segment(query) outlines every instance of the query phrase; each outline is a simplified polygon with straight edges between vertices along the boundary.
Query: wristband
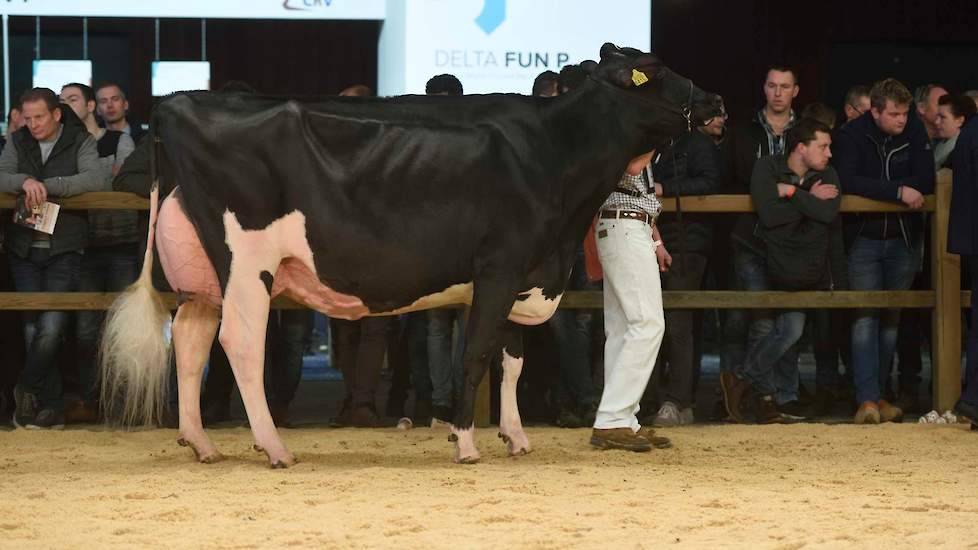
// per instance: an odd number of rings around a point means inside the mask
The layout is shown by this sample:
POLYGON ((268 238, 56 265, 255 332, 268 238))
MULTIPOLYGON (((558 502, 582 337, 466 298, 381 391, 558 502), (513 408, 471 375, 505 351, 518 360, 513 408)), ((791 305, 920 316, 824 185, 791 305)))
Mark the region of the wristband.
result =
POLYGON ((790 199, 791 198, 792 198, 795 193, 796 189, 796 187, 792 185, 786 193, 786 198, 790 199))

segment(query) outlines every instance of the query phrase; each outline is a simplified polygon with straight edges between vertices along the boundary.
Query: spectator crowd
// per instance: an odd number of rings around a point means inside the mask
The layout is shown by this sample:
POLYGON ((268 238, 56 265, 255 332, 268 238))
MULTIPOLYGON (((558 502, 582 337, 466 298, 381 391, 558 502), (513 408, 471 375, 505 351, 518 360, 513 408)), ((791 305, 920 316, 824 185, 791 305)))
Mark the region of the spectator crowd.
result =
MULTIPOLYGON (((728 127, 726 111, 678 139, 668 151, 652 151, 646 163, 621 181, 634 183, 654 206, 637 212, 654 221, 652 237, 661 272, 650 268, 661 290, 901 290, 929 288, 929 230, 921 212, 941 167, 954 169, 955 189, 950 240, 952 251, 963 255, 972 280, 978 275, 978 232, 970 225, 978 187, 977 92, 955 93, 931 82, 911 90, 895 79, 851 86, 838 110, 823 103, 796 105, 801 84, 796 69, 773 65, 763 80, 764 104, 741 125, 728 127), (754 212, 738 215, 682 213, 683 197, 747 193, 753 200, 754 212), (847 194, 906 206, 897 213, 840 214, 840 204, 847 194), (658 198, 677 198, 678 211, 659 214, 658 198)), ((844 414, 857 424, 878 424, 925 412, 926 382, 922 376, 929 323, 920 311, 862 308, 853 310, 826 309, 664 310, 661 331, 650 353, 656 367, 639 389, 641 423, 671 428, 706 421, 788 423, 844 414), (719 382, 713 391, 699 391, 703 359, 710 348, 719 356, 719 382), (800 368, 810 346, 814 363, 814 384, 803 383, 800 368)), ((58 92, 38 87, 24 93, 7 115, 7 129, 0 159, 0 192, 20 196, 26 209, 87 192, 117 190, 149 197, 151 143, 141 126, 128 118, 129 102, 120 85, 67 83, 58 92)), ((333 426, 383 427, 409 416, 415 425, 436 426, 451 418, 462 389, 461 353, 466 325, 462 309, 437 309, 398 316, 328 321, 333 365, 343 376, 345 392, 328 422, 333 426), (386 397, 379 394, 385 378, 390 381, 386 397)), ((0 411, 18 427, 45 430, 100 421, 97 349, 103 314, 98 311, 0 312, 4 358, 0 366, 0 411)), ((21 292, 118 292, 137 279, 146 233, 146 216, 125 210, 61 210, 52 234, 22 226, 4 213, 0 275, 1 290, 21 292)), ((549 353, 526 371, 553 363, 551 375, 527 377, 520 389, 539 418, 563 427, 589 427, 602 423, 602 379, 613 358, 601 359, 606 330, 611 343, 622 312, 560 308, 541 333, 549 353)), ((265 386, 275 424, 287 425, 318 314, 303 310, 276 310, 269 320, 265 386)), ((230 419, 234 375, 219 344, 214 342, 201 404, 205 425, 230 419)), ((543 98, 571 93, 589 78, 580 65, 538 75, 531 94, 543 98)), ((588 275, 586 247, 581 247, 566 290, 601 290, 602 282, 588 275)), ((446 73, 431 78, 425 90, 428 95, 463 95, 463 84, 446 73)), ((958 412, 977 422, 978 383, 972 373, 958 412)), ((969 373, 978 361, 978 335, 967 341, 969 373)), ((347 96, 372 96, 370 88, 358 84, 340 92, 347 96)), ((231 82, 220 91, 255 92, 244 83, 231 82)), ((632 207, 608 199, 616 218, 632 207)), ((609 226, 602 209, 598 227, 609 226)))

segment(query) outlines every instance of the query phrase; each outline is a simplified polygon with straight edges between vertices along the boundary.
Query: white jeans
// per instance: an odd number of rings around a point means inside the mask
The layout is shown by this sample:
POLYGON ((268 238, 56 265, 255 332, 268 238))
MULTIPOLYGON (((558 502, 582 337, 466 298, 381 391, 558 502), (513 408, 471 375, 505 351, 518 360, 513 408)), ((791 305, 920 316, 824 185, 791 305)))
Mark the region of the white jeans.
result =
POLYGON ((600 219, 596 227, 597 248, 604 275, 604 306, 606 341, 604 359, 604 389, 596 417, 594 428, 605 429, 629 427, 636 431, 640 426, 636 416, 639 410, 639 403, 649 381, 664 334, 665 327, 659 271, 654 249, 651 227, 645 222, 628 219, 600 219))

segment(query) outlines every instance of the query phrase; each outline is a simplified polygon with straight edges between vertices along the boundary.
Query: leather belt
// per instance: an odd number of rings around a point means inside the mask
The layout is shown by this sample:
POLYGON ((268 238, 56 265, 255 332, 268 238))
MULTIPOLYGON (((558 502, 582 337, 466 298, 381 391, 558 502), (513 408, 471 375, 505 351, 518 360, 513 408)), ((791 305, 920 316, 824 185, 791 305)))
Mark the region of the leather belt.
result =
POLYGON ((626 210, 606 209, 600 211, 600 219, 629 219, 638 220, 649 224, 650 225, 654 225, 654 219, 648 214, 644 212, 626 210))

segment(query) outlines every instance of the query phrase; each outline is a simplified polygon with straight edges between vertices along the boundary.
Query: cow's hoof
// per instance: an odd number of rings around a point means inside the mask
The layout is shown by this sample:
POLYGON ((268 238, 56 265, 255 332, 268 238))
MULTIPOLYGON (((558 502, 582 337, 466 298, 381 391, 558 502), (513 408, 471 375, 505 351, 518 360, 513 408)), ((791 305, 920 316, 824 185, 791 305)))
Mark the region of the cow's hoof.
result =
POLYGON ((215 449, 211 449, 206 451, 202 451, 193 443, 185 438, 182 437, 177 440, 178 445, 182 447, 189 447, 193 452, 197 461, 204 464, 212 464, 223 460, 224 456, 215 449))
POLYGON ((506 444, 508 455, 512 457, 519 456, 523 456, 529 454, 532 450, 524 433, 514 437, 510 437, 510 436, 499 431, 498 436, 506 444))
POLYGON ((480 456, 476 455, 472 456, 459 457, 455 459, 455 463, 460 464, 468 465, 472 464, 476 464, 480 461, 480 456))

